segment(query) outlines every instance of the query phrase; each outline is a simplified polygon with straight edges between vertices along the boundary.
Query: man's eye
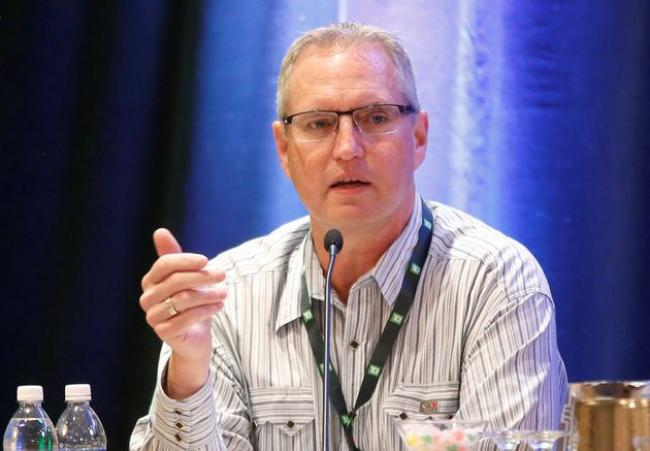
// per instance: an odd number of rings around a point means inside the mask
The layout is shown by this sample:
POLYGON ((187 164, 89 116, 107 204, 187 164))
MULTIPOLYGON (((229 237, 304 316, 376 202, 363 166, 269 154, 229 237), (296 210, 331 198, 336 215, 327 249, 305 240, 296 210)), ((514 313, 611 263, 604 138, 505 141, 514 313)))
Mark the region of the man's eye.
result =
POLYGON ((388 117, 386 115, 382 114, 371 114, 366 120, 371 123, 375 125, 383 124, 384 123, 388 121, 388 117))
POLYGON ((306 125, 308 129, 317 130, 324 129, 332 126, 332 121, 327 119, 313 119, 315 120, 310 120, 306 125))
POLYGON ((362 123, 371 126, 376 126, 383 125, 393 120, 389 112, 381 108, 373 108, 366 111, 360 111, 357 118, 360 124, 362 123))

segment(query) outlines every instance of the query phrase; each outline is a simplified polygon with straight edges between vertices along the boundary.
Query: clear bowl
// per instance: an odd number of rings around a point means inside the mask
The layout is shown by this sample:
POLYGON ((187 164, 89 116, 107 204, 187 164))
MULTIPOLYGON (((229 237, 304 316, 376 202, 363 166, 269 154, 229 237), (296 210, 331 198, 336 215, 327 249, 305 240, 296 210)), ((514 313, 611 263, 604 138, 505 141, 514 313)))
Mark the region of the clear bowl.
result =
POLYGON ((487 421, 462 420, 442 420, 426 419, 420 420, 406 419, 398 422, 398 429, 403 443, 409 451, 472 451, 483 436, 487 421))
POLYGON ((490 438, 496 445, 499 450, 515 450, 522 442, 526 440, 530 432, 517 430, 500 430, 486 433, 485 436, 490 438))
POLYGON ((554 449, 555 443, 558 439, 569 435, 569 431, 557 430, 545 430, 541 431, 531 431, 527 433, 526 441, 533 450, 550 450, 554 449))

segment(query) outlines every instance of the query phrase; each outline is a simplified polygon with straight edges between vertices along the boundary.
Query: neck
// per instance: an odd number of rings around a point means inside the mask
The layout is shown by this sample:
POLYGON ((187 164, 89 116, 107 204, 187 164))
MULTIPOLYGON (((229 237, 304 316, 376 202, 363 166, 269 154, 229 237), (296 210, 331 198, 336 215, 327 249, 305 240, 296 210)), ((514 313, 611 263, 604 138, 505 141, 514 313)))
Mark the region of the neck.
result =
MULTIPOLYGON (((373 268, 388 248, 399 236, 407 224, 413 209, 411 206, 401 218, 396 218, 388 224, 383 224, 379 227, 340 227, 344 240, 343 250, 337 255, 332 281, 333 286, 342 302, 347 303, 349 292, 353 284, 362 276, 373 268)), ((323 272, 327 271, 329 260, 329 255, 322 244, 325 233, 330 229, 311 224, 315 250, 323 272)))

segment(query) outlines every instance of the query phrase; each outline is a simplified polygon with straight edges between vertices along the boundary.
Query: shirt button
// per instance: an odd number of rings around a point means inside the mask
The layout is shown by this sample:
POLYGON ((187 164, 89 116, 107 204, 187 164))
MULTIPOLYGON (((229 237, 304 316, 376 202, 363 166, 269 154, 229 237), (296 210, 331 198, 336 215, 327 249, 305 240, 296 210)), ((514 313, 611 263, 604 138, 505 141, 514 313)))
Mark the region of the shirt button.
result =
POLYGON ((403 420, 404 420, 408 418, 408 415, 404 412, 403 412, 398 416, 403 420))
POLYGON ((178 442, 181 442, 182 440, 182 436, 181 438, 180 434, 176 434, 175 437, 178 442))
POLYGON ((359 345, 355 340, 352 340, 349 345, 353 349, 357 349, 359 345))
POLYGON ((289 420, 286 425, 289 429, 292 429, 294 427, 295 423, 290 420, 289 420))
POLYGON ((177 428, 181 429, 183 426, 184 425, 180 422, 178 422, 175 424, 177 428))

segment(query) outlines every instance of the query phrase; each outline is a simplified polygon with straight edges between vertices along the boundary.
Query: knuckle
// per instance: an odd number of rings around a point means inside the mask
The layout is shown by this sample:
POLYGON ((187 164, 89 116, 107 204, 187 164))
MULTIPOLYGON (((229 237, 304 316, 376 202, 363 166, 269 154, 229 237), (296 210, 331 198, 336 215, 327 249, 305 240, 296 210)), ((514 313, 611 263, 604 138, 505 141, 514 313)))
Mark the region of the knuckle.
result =
POLYGON ((187 309, 188 302, 185 292, 178 292, 170 296, 166 299, 170 299, 172 304, 174 308, 177 312, 181 313, 187 309))
POLYGON ((165 336, 167 331, 169 330, 169 326, 167 324, 163 323, 159 323, 159 324, 152 326, 153 329, 156 334, 163 340, 165 336))
POLYGON ((146 273, 141 279, 140 284, 143 291, 147 288, 148 284, 149 277, 147 276, 150 274, 146 273))
POLYGON ((184 275, 183 273, 175 272, 171 272, 167 277, 165 281, 168 284, 173 287, 175 287, 179 285, 181 285, 184 275))
POLYGON ((168 255, 163 255, 159 257, 155 264, 156 265, 158 270, 164 273, 168 271, 170 269, 171 265, 170 258, 173 254, 166 254, 168 255))
POLYGON ((142 309, 146 311, 147 310, 146 308, 148 297, 146 292, 143 292, 139 298, 139 304, 142 309))
POLYGON ((190 291, 189 293, 186 289, 177 293, 173 295, 173 300, 177 308, 180 304, 186 304, 191 301, 190 291))

